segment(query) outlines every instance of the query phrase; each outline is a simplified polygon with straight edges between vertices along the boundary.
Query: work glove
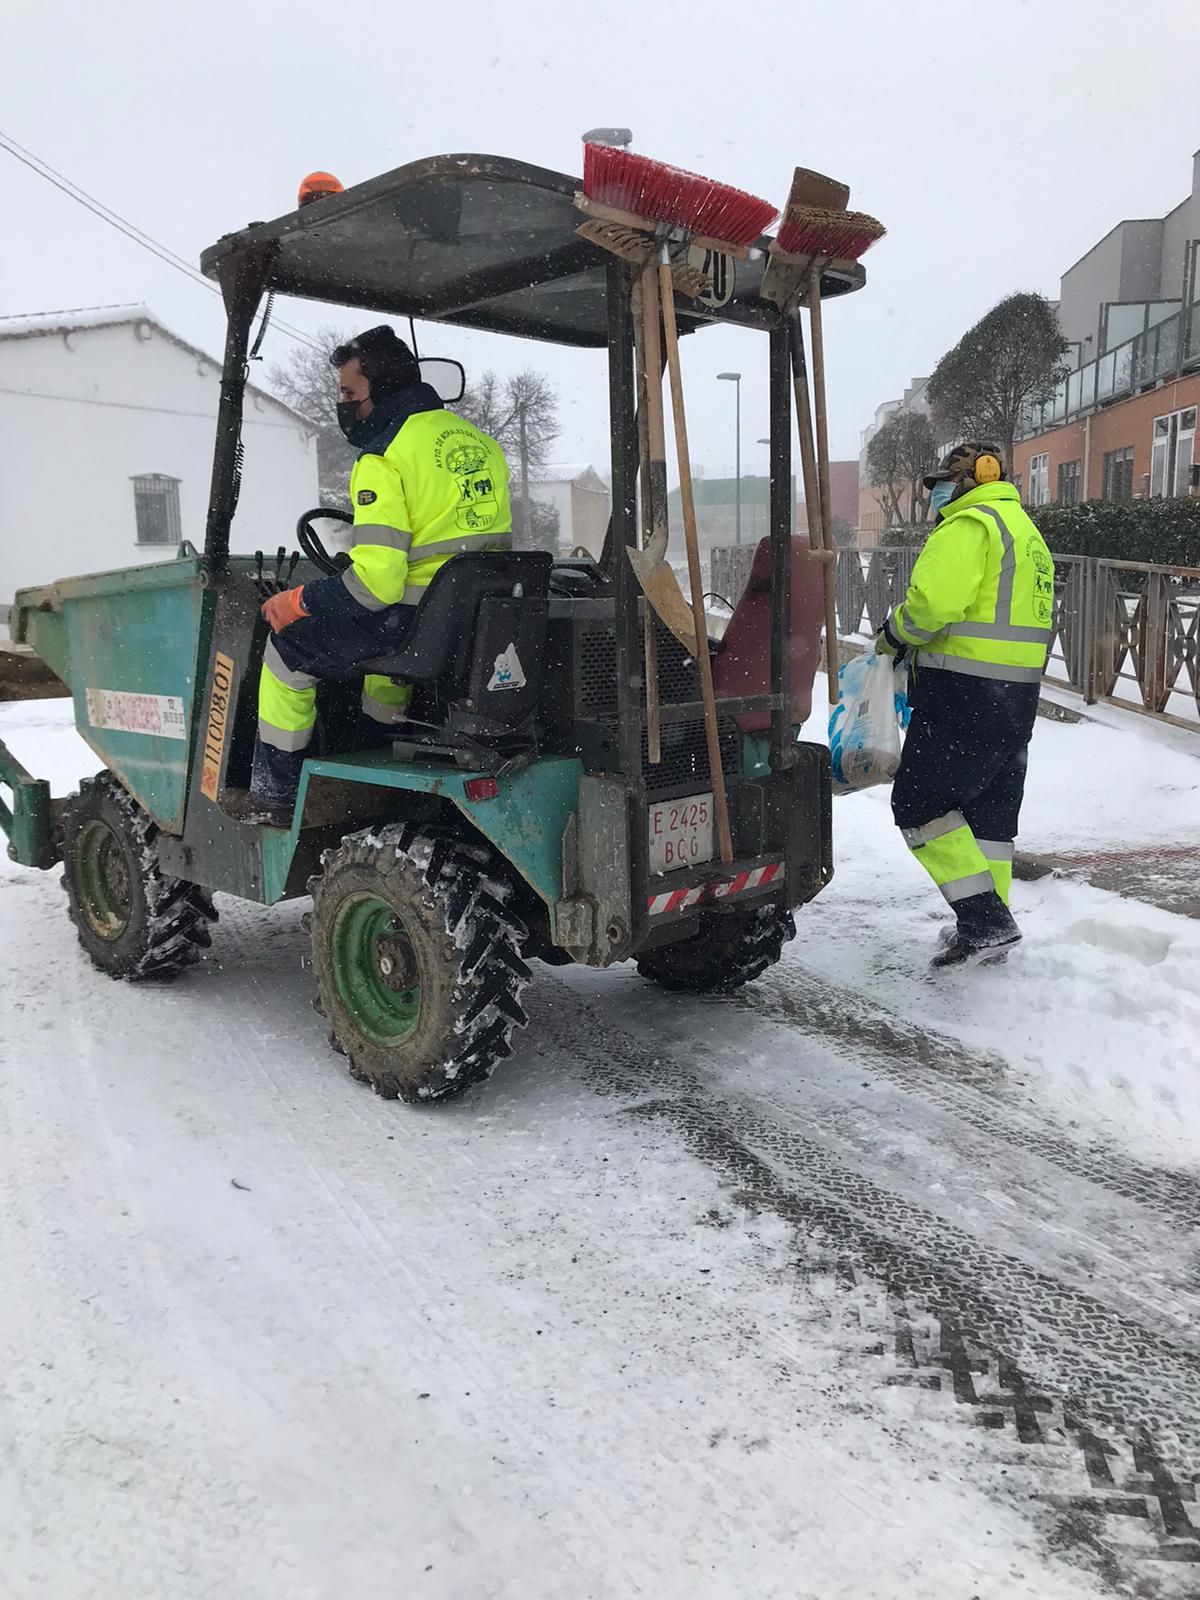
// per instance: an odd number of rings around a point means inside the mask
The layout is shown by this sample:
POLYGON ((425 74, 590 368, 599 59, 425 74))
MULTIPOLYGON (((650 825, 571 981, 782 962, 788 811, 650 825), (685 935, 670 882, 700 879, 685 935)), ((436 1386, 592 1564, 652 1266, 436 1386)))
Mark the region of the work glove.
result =
POLYGON ((260 608, 272 631, 278 633, 309 614, 303 603, 303 586, 299 586, 272 596, 260 608))
POLYGON ((905 652, 903 647, 898 647, 890 641, 885 631, 881 629, 874 639, 874 649, 876 654, 882 656, 899 660, 903 658, 905 652))

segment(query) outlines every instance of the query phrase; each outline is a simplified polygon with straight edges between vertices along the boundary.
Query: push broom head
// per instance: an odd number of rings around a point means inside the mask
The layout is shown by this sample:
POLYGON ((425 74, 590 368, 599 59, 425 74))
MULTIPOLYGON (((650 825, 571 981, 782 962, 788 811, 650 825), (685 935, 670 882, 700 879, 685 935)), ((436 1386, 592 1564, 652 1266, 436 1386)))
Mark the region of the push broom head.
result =
POLYGON ((865 213, 847 210, 850 192, 846 185, 809 169, 796 167, 775 248, 789 256, 821 257, 850 262, 857 261, 864 252, 886 232, 883 225, 865 213))
POLYGON ((616 147, 585 142, 583 188, 586 197, 612 209, 625 212, 650 223, 673 226, 705 239, 741 246, 752 245, 779 214, 770 203, 735 188, 616 147))
POLYGON ((849 262, 857 261, 870 246, 884 236, 886 230, 880 222, 865 213, 821 207, 789 205, 777 235, 777 248, 788 255, 829 258, 849 262))

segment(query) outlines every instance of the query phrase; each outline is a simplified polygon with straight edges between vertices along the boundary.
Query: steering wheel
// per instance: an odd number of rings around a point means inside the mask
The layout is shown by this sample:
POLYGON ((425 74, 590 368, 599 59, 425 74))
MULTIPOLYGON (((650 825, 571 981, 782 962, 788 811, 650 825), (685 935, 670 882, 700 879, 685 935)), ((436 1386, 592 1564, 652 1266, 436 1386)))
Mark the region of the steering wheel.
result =
POLYGON ((331 557, 321 539, 312 526, 313 519, 323 518, 353 525, 353 514, 339 508, 317 507, 302 514, 298 520, 296 531, 298 543, 305 554, 320 570, 328 575, 337 575, 351 564, 347 552, 341 552, 331 557))

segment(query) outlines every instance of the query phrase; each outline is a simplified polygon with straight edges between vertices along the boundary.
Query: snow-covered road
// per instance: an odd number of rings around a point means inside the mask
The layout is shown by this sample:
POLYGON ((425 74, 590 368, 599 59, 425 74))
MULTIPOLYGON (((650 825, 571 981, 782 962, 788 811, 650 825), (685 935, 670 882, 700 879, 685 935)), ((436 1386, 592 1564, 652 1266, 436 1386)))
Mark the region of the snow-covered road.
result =
MULTIPOLYGON (((1193 1475, 1200 1470, 1200 925, 1071 883, 1018 886, 1027 943, 1006 967, 931 984, 923 974, 932 908, 873 794, 839 805, 839 878, 808 913, 782 967, 734 1002, 700 1002, 659 993, 631 972, 536 971, 529 1030, 512 1062, 463 1102, 426 1113, 379 1101, 348 1079, 310 1008, 298 904, 269 910, 223 901, 211 959, 169 986, 115 986, 80 957, 55 876, 0 869, 0 1137, 3 1141, 0 1458, 0 1592, 25 1600, 192 1600, 196 1597, 699 1597, 1082 1598, 1134 1579, 1185 1596, 1200 1588, 1193 1475)), ((1029 840, 1063 801, 1053 771, 1087 789, 1081 752, 1130 784, 1126 734, 1047 726, 1035 747, 1029 840)), ((65 705, 0 707, 0 734, 61 792, 94 764, 65 724, 65 705)), ((1194 757, 1158 752, 1143 812, 1196 818, 1194 757)), ((1118 840, 1137 819, 1122 798, 1118 840)))

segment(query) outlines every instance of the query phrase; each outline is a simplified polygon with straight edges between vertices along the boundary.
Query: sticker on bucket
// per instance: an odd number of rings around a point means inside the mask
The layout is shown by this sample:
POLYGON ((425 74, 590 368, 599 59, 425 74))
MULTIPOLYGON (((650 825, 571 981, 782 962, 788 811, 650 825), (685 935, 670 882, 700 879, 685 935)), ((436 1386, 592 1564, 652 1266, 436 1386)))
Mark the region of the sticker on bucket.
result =
POLYGON ((215 804, 218 797, 223 752, 232 704, 232 691, 235 671, 233 660, 219 650, 215 656, 210 692, 209 716, 203 753, 201 780, 201 793, 215 804))
POLYGON ((515 643, 510 643, 506 650, 496 658, 494 672, 487 686, 488 691, 510 690, 525 687, 527 682, 515 643))
POLYGON ((183 701, 180 697, 88 688, 86 694, 88 720, 93 728, 185 740, 187 735, 183 701))

